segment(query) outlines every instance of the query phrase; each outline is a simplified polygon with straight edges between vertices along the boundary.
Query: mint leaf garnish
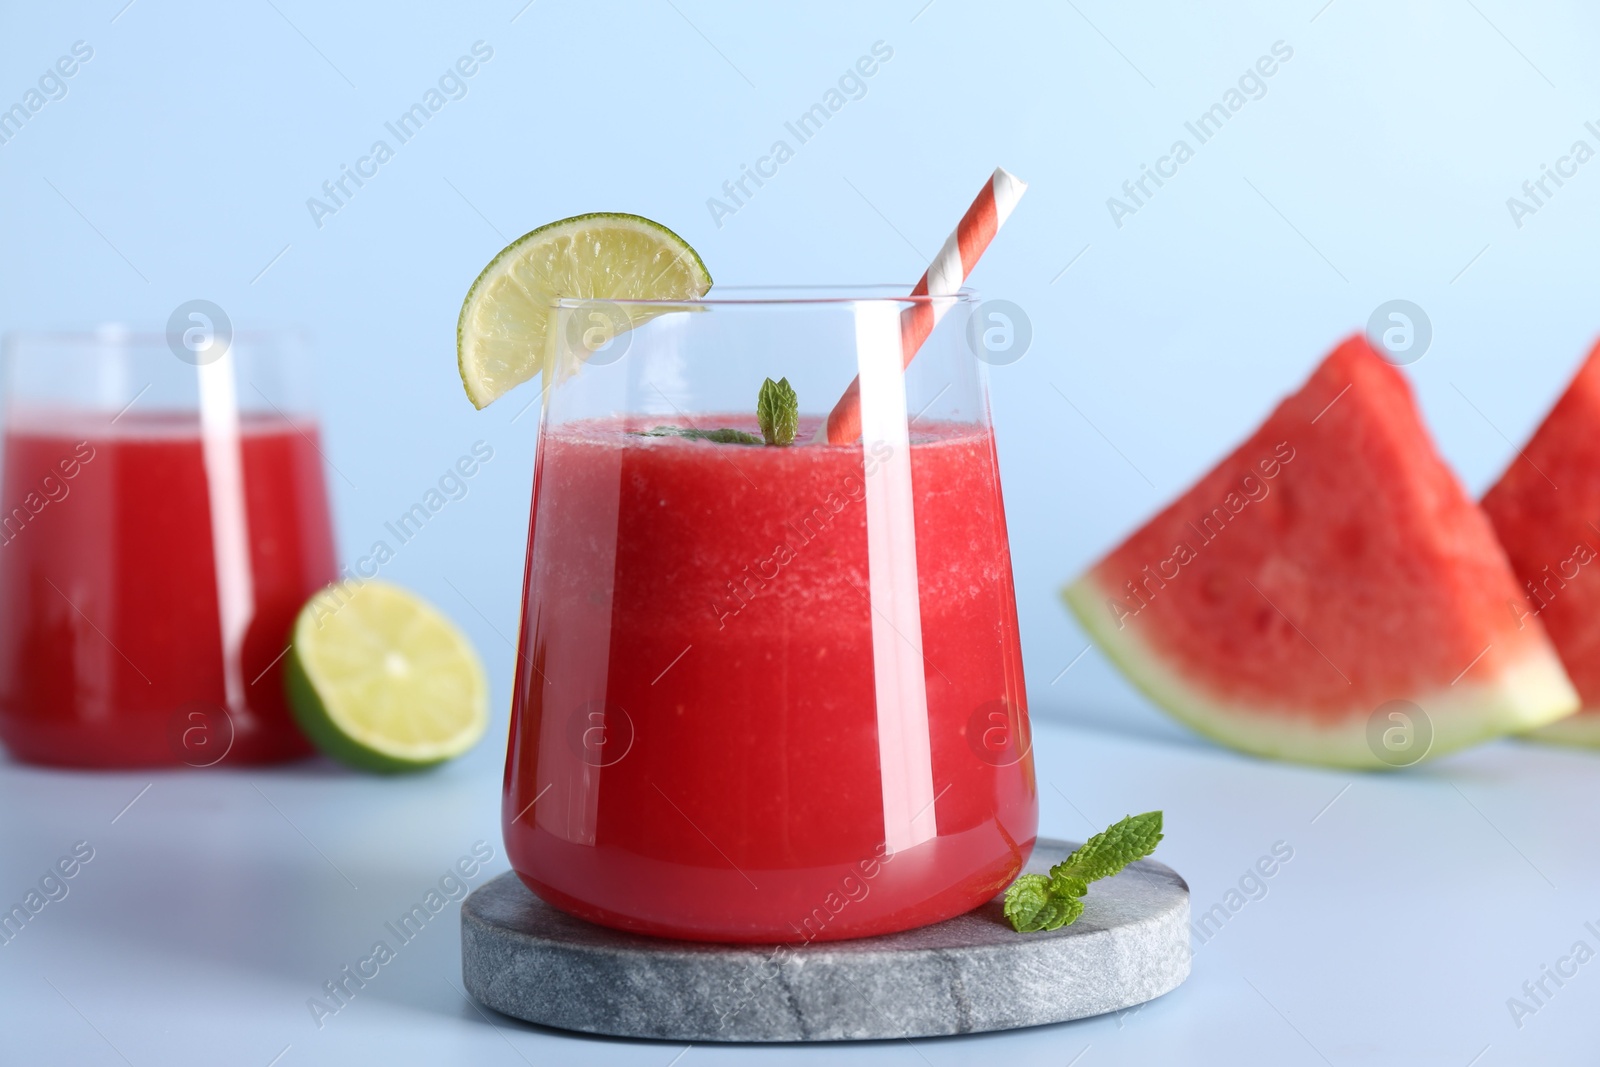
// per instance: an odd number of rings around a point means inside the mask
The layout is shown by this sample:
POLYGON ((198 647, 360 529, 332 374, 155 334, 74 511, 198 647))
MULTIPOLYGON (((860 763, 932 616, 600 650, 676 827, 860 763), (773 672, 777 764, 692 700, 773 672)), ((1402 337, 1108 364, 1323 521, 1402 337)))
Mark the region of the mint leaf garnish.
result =
POLYGON ((785 376, 776 382, 769 378, 765 379, 759 391, 757 411, 758 422, 767 445, 788 446, 796 437, 798 421, 798 401, 796 393, 785 376))
POLYGON ((649 430, 628 431, 636 436, 689 438, 724 444, 788 446, 794 442, 798 427, 798 401, 796 393, 785 378, 775 381, 766 377, 759 391, 757 413, 761 436, 731 428, 704 430, 695 428, 659 425, 649 430))
POLYGON ((666 426, 656 426, 652 430, 629 431, 635 435, 653 437, 677 437, 706 440, 717 443, 728 444, 759 445, 763 443, 762 438, 750 433, 730 428, 721 428, 714 430, 666 426))
POLYGON ((1090 883, 1117 873, 1130 863, 1149 856, 1162 838, 1162 811, 1154 811, 1135 816, 1129 816, 1096 835, 1061 862, 1051 868, 1048 875, 1023 874, 1006 890, 1003 913, 1018 932, 1049 931, 1071 924, 1080 916, 1084 907, 1082 899, 1090 883))

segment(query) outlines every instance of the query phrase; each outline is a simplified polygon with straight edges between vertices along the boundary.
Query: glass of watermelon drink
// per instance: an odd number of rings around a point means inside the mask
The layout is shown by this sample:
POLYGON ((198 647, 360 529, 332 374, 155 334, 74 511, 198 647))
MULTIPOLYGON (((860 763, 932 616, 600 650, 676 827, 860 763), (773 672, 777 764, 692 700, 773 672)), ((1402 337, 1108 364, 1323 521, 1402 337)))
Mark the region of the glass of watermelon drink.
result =
POLYGON ((280 673, 293 617, 310 594, 337 576, 317 428, 305 393, 298 341, 293 335, 188 333, 191 347, 110 327, 98 333, 11 335, 5 345, 3 473, 0 489, 0 739, 13 757, 29 762, 93 768, 266 762, 299 757, 310 752, 285 704, 280 673))
POLYGON ((943 298, 948 319, 902 372, 898 319, 919 301, 882 290, 728 290, 697 304, 559 302, 535 474, 503 811, 508 857, 524 882, 545 901, 597 924, 667 937, 742 942, 833 940, 914 928, 968 911, 1003 890, 1029 857, 1038 815, 1005 519, 983 377, 964 336, 974 297, 943 298), (798 432, 790 446, 764 444, 756 409, 764 378, 786 377, 799 397, 798 432), (822 415, 859 373, 863 438, 847 445, 814 442, 822 415))

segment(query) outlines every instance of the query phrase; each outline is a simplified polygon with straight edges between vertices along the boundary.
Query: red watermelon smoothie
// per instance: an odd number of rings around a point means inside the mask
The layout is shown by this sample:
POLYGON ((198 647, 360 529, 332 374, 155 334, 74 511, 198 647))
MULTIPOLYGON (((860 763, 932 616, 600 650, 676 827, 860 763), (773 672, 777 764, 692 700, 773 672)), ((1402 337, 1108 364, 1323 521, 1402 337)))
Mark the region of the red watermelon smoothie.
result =
POLYGON ((307 597, 337 575, 315 423, 242 414, 236 450, 242 529, 235 531, 247 557, 238 567, 218 566, 210 471, 195 413, 127 413, 117 419, 32 412, 12 421, 5 436, 0 526, 0 693, 0 738, 14 757, 30 762, 85 767, 262 762, 298 757, 311 751, 288 714, 279 674, 292 619, 307 597), (243 611, 236 648, 225 651, 223 616, 243 611))
MULTIPOLYGON (((900 544, 886 545, 873 482, 897 462, 890 445, 763 447, 639 435, 650 423, 584 419, 543 429, 536 474, 503 816, 509 859, 527 886, 554 906, 607 926, 678 938, 752 942, 831 940, 912 928, 963 913, 994 896, 1021 870, 1036 836, 1036 801, 1007 538, 992 434, 986 427, 947 423, 912 433, 908 447, 914 523, 900 544), (883 584, 894 548, 905 566, 915 570, 890 601, 883 584)), ((750 418, 708 416, 696 422, 757 432, 750 418)))

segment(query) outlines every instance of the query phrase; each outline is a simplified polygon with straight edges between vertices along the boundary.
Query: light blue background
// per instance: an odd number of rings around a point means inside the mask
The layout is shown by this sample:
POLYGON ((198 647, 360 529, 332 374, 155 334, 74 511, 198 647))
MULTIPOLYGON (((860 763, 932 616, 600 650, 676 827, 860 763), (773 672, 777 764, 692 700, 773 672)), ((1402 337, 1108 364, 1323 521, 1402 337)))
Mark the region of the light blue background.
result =
POLYGON ((725 283, 912 282, 996 163, 1032 186, 971 282, 1028 310, 1035 333, 1030 353, 991 375, 1031 696, 1036 708, 1139 714, 1144 705, 1095 651, 1051 685, 1086 642, 1060 605, 1056 590, 1243 438, 1336 340, 1391 297, 1417 301, 1434 321, 1433 348, 1410 372, 1442 450, 1474 492, 1488 485, 1600 331, 1593 246, 1600 160, 1592 162, 1519 230, 1504 202, 1580 137, 1600 109, 1591 51, 1600 17, 1575 5, 1331 3, 1230 5, 1226 15, 1169 3, 1140 18, 1111 4, 810 4, 786 10, 705 2, 478 4, 325 7, 282 0, 228 6, 121 1, 94 5, 6 5, 0 44, 0 100, 9 104, 78 39, 96 55, 0 152, 0 328, 72 327, 113 319, 160 328, 175 305, 200 296, 223 305, 237 326, 304 325, 315 338, 342 560, 352 563, 477 438, 490 442, 497 458, 384 572, 426 593, 463 621, 490 661, 497 709, 507 702, 514 630, 536 418, 512 420, 527 395, 476 414, 461 396, 453 365, 453 326, 467 283, 506 239, 549 220, 588 210, 633 210, 677 228, 725 283), (705 202, 758 157, 880 39, 895 57, 739 211, 716 226, 705 202), (1201 146, 1184 129, 1279 40, 1295 53, 1216 137, 1201 146), (480 39, 495 55, 407 145, 384 129, 480 39), (382 136, 397 155, 319 230, 305 202, 382 136), (1105 202, 1183 136, 1198 152, 1119 229, 1105 202))
MULTIPOLYGON (((489 662, 497 718, 488 742, 443 782, 493 779, 502 755, 536 421, 523 391, 479 414, 464 400, 454 370, 454 321, 469 280, 506 240, 549 220, 593 209, 640 212, 680 231, 724 283, 912 282, 996 163, 1032 184, 971 283, 1028 310, 1035 337, 1026 358, 991 374, 1032 707, 1038 715, 1166 739, 1180 737, 1092 651, 1061 675, 1088 642, 1062 609, 1056 590, 1222 456, 1382 301, 1400 297, 1419 303, 1433 320, 1433 348, 1408 371, 1442 452, 1475 494, 1491 483, 1600 332, 1594 248, 1600 160, 1592 161, 1519 229, 1506 200, 1600 124, 1600 12, 1579 3, 1320 1, 1268 4, 957 3, 759 5, 689 1, 326 5, 294 0, 214 5, 108 0, 91 4, 0 3, 0 107, 11 104, 78 39, 95 55, 0 153, 0 329, 79 327, 110 319, 158 329, 176 305, 199 296, 223 305, 237 326, 304 325, 314 337, 342 561, 351 563, 477 439, 493 445, 496 458, 383 572, 434 599, 469 631, 489 662), (338 214, 314 226, 305 204, 480 39, 495 56, 338 214), (880 39, 895 56, 738 214, 715 224, 706 204, 880 39), (1136 214, 1115 225, 1105 203, 1176 139, 1278 40, 1294 57, 1136 214)), ((1480 995, 1487 1011, 1538 966, 1543 941, 1480 995)), ((1227 876, 1262 845, 1253 837, 1218 867, 1227 876)), ((447 862, 472 837, 445 833, 436 853, 447 862)), ((488 817, 494 798, 475 786, 471 808, 488 817)), ((1139 752, 1113 746, 1132 774, 1139 752)))

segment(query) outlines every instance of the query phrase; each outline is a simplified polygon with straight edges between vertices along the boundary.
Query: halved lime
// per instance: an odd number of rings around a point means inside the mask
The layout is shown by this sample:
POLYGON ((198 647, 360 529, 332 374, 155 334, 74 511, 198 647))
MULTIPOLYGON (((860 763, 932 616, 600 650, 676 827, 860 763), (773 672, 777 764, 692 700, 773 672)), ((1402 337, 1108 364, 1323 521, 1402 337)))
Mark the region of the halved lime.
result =
POLYGON ((463 754, 482 737, 488 722, 488 689, 482 664, 468 639, 444 616, 416 595, 381 581, 345 582, 333 584, 311 598, 295 619, 285 675, 290 705, 300 726, 321 751, 359 769, 387 772, 425 768, 463 754))
POLYGON ((458 320, 458 366, 468 396, 479 410, 515 386, 547 370, 547 333, 553 301, 561 297, 614 300, 689 300, 703 296, 711 287, 712 279, 695 250, 665 226, 634 214, 592 213, 561 220, 535 229, 508 245, 483 270, 469 289, 458 320))

